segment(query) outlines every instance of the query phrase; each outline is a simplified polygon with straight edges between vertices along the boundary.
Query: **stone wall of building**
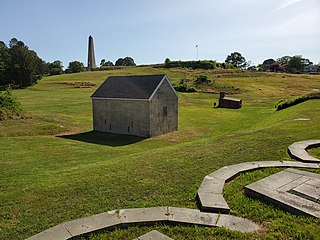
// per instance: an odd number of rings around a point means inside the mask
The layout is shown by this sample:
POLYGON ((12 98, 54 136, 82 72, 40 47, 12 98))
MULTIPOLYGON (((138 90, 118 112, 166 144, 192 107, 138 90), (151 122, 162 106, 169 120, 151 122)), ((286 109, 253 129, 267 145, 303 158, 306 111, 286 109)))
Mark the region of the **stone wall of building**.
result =
POLYGON ((167 81, 164 81, 162 85, 160 86, 151 100, 150 111, 151 122, 150 125, 151 132, 151 136, 155 136, 173 131, 178 131, 178 99, 174 92, 172 91, 171 87, 167 81))
POLYGON ((146 100, 134 100, 102 99, 92 99, 93 121, 93 127, 95 131, 123 134, 136 135, 136 136, 149 137, 150 135, 150 112, 149 108, 150 102, 146 100))

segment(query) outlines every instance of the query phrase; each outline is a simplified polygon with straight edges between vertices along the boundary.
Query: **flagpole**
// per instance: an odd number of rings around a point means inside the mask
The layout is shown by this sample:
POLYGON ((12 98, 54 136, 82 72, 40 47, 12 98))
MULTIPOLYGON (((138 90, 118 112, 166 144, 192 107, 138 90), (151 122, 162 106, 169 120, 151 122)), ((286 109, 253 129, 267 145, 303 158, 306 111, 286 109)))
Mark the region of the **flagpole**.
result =
POLYGON ((198 43, 196 46, 197 52, 196 56, 196 60, 198 60, 198 43))

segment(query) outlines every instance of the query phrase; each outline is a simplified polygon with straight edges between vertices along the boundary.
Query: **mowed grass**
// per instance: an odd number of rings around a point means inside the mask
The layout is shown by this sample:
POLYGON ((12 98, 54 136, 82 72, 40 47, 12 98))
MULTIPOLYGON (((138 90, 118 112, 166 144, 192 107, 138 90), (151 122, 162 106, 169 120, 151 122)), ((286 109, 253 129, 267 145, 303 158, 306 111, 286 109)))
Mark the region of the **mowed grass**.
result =
MULTIPOLYGON (((1 170, 0 185, 0 239, 23 239, 62 222, 114 209, 159 206, 171 206, 196 208, 196 192, 204 176, 226 165, 249 161, 278 160, 288 160, 287 147, 294 142, 309 139, 319 139, 320 123, 320 100, 312 100, 278 112, 274 108, 277 101, 320 89, 320 76, 261 73, 250 73, 238 71, 195 71, 180 69, 169 69, 136 68, 97 72, 93 72, 47 77, 31 88, 13 91, 32 118, 0 123, 1 170), (185 77, 190 79, 199 74, 206 74, 221 84, 227 84, 240 88, 241 92, 234 97, 243 98, 243 108, 236 110, 213 108, 213 103, 217 101, 218 95, 205 93, 179 94, 179 131, 149 139, 92 132, 91 94, 109 75, 149 74, 166 73, 173 82, 185 77), (98 84, 91 88, 75 88, 62 82, 87 81, 98 84), (310 121, 297 121, 296 118, 310 118, 310 121)), ((250 218, 265 226, 265 230, 255 234, 244 234, 217 228, 213 229, 199 227, 175 226, 134 227, 129 229, 90 235, 89 239, 132 239, 154 228, 176 239, 282 239, 290 238, 299 239, 316 239, 319 234, 319 220, 310 218, 302 218, 282 211, 258 201, 253 201, 243 196, 242 191, 245 185, 280 170, 268 169, 241 175, 226 187, 225 196, 234 214, 250 218)), ((319 149, 311 149, 310 154, 319 157, 319 149)))

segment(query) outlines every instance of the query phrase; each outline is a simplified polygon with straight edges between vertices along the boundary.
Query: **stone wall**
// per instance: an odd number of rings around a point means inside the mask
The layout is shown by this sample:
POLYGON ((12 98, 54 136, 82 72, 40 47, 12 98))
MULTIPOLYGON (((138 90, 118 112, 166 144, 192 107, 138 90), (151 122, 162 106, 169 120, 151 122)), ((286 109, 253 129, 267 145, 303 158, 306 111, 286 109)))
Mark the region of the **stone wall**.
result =
POLYGON ((92 99, 93 121, 93 127, 95 131, 123 134, 133 135, 145 137, 150 137, 150 124, 149 101, 145 100, 127 100, 105 99, 92 99))
POLYGON ((178 99, 174 92, 172 91, 171 87, 167 81, 164 81, 162 85, 160 86, 151 100, 150 110, 151 118, 150 128, 151 130, 151 136, 154 136, 178 130, 178 99))

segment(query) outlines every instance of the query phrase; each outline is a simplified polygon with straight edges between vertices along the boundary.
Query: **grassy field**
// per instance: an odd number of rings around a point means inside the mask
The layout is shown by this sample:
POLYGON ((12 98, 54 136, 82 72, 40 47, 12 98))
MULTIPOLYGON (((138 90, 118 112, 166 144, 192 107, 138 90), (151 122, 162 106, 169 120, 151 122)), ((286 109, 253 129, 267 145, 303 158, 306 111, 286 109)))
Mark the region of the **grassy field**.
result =
MULTIPOLYGON (((249 161, 278 160, 289 160, 286 150, 288 146, 294 142, 309 139, 319 139, 320 125, 320 100, 312 100, 281 111, 275 111, 274 107, 279 100, 301 95, 320 89, 320 76, 265 73, 250 73, 232 70, 195 71, 197 70, 141 68, 142 67, 46 77, 33 87, 13 92, 21 102, 29 118, 13 121, 0 122, 0 145, 1 149, 0 162, 1 173, 0 180, 0 239, 23 239, 62 222, 114 209, 167 205, 181 207, 196 208, 196 192, 204 176, 226 165, 249 161), (213 103, 217 102, 218 94, 206 93, 179 93, 179 131, 149 139, 92 132, 91 94, 109 75, 138 74, 152 74, 155 73, 166 73, 172 81, 177 82, 182 78, 192 78, 199 74, 205 74, 220 84, 227 84, 241 89, 235 97, 243 99, 243 108, 238 110, 213 108, 213 103), (90 88, 78 88, 64 83, 76 81, 91 82, 97 85, 90 88), (310 118, 310 121, 298 121, 297 118, 310 118)), ((266 169, 243 174, 227 185, 224 194, 234 214, 252 219, 264 226, 264 231, 254 234, 244 234, 219 228, 208 228, 185 226, 171 226, 133 227, 128 229, 89 235, 88 239, 132 239, 152 229, 156 229, 176 239, 320 239, 319 219, 298 217, 260 202, 245 197, 242 192, 245 185, 276 172, 281 169, 266 169)), ((311 155, 320 157, 320 152, 319 148, 310 150, 311 155)), ((313 172, 320 173, 319 169, 313 172)))

